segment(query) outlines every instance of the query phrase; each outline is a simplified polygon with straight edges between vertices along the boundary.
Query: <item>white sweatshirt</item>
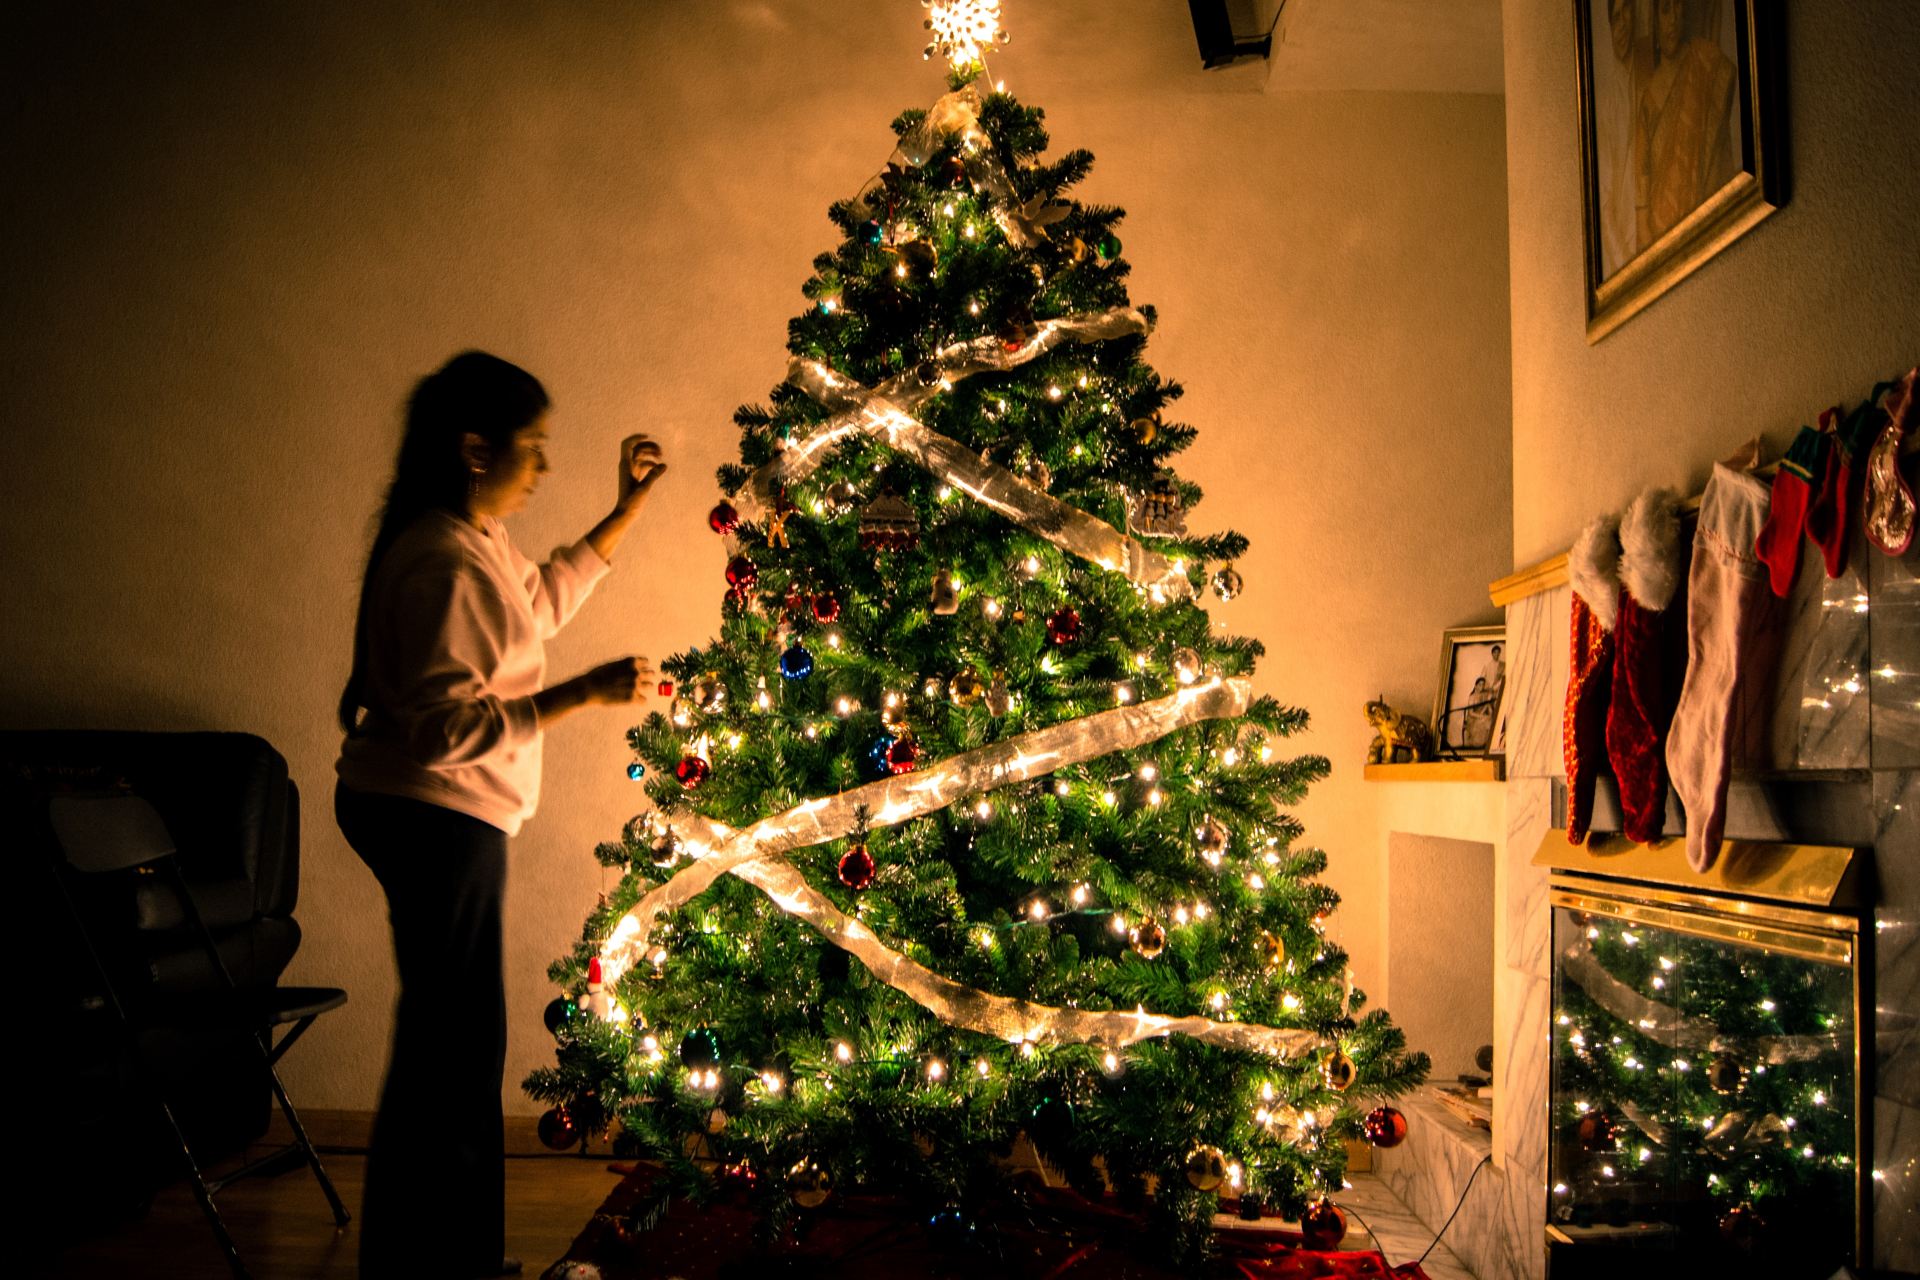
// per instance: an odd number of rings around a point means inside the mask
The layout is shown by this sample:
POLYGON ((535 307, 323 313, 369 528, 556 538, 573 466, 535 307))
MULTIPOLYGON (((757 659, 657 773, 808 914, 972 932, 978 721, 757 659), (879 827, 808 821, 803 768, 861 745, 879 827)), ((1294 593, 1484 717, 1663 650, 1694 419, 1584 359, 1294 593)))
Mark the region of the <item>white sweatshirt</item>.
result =
POLYGON ((336 767, 341 782, 355 790, 407 797, 455 810, 515 834, 537 806, 541 771, 541 731, 532 695, 543 687, 546 671, 544 642, 571 618, 610 566, 584 541, 556 550, 546 565, 535 565, 514 549, 502 524, 487 516, 480 530, 452 513, 434 512, 419 518, 396 538, 369 581, 361 701, 368 710, 359 733, 346 737, 336 767))

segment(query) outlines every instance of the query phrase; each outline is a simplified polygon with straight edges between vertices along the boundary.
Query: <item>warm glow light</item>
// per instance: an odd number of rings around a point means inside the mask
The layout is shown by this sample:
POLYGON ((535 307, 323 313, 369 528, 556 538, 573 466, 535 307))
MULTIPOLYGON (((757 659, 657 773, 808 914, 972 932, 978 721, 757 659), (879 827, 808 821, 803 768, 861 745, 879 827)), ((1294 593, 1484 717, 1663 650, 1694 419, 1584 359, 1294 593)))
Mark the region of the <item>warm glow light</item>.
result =
POLYGON ((851 1062, 853 1055, 851 1047, 847 1042, 842 1041, 837 1043, 835 1047, 835 1056, 840 1063, 847 1063, 851 1062))

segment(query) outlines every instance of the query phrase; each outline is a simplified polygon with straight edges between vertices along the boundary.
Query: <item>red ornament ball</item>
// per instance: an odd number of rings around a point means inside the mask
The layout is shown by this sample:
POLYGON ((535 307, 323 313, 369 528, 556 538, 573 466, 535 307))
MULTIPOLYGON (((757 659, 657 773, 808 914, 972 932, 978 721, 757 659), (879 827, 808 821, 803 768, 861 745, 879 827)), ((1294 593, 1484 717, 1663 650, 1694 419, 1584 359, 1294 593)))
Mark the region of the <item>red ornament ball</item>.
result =
POLYGON ((888 770, 894 774, 901 774, 912 771, 916 766, 920 750, 912 738, 899 738, 887 748, 885 759, 888 770))
POLYGON ((1347 1233, 1347 1222, 1344 1212, 1329 1200, 1323 1198, 1307 1208, 1300 1221, 1306 1248, 1319 1251, 1328 1251, 1336 1248, 1347 1233))
POLYGON ((1407 1137, 1408 1123, 1404 1114, 1392 1107, 1384 1105, 1371 1110, 1363 1120, 1364 1134, 1373 1146, 1385 1149, 1397 1147, 1407 1137))
POLYGON ((823 624, 829 624, 840 618, 842 607, 838 597, 830 593, 823 593, 813 596, 811 604, 812 611, 816 620, 823 624))
POLYGON ((711 765, 707 760, 697 755, 688 754, 679 761, 675 771, 676 777, 682 786, 690 790, 696 788, 711 775, 711 765))
POLYGON ((715 533, 723 535, 731 533, 740 524, 740 517, 736 508, 729 502, 723 500, 716 504, 710 512, 708 518, 710 527, 715 533))
POLYGON ((870 886, 875 877, 876 865, 865 843, 856 843, 842 856, 837 865, 837 874, 842 883, 853 890, 860 891, 870 886))
POLYGON ((1063 607, 1048 617, 1046 624, 1048 641, 1057 646, 1065 646, 1073 643, 1080 637, 1082 630, 1081 619, 1075 610, 1070 607, 1063 607))
POLYGON ((1766 1221, 1750 1204, 1742 1203, 1726 1211, 1718 1220, 1719 1233, 1727 1243, 1744 1251, 1751 1251, 1766 1231, 1766 1221))
POLYGON ((539 1137, 543 1144, 556 1151, 564 1151, 575 1145, 581 1136, 569 1111, 563 1107, 556 1107, 545 1112, 539 1119, 537 1129, 539 1137))
POLYGON ((757 583, 758 573, 757 567, 750 558, 744 555, 732 557, 725 568, 725 578, 729 585, 740 591, 744 591, 757 583))
POLYGON ((1589 1152, 1611 1151, 1615 1148, 1616 1141, 1614 1121, 1605 1111, 1593 1110, 1582 1116, 1577 1125, 1577 1137, 1583 1149, 1589 1152))

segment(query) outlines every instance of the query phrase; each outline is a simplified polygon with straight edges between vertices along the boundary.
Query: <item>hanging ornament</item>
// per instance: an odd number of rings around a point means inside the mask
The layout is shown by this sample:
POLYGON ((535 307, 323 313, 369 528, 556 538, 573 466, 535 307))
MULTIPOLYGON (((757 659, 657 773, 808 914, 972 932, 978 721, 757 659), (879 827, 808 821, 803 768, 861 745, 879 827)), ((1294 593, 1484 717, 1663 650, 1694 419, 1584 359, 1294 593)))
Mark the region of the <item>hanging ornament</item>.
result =
POLYGON ((1744 1081, 1745 1072, 1740 1062, 1731 1055, 1721 1053, 1712 1059, 1708 1068, 1708 1081, 1716 1092, 1723 1095, 1733 1095, 1739 1091, 1744 1081))
POLYGON ((1138 417, 1129 423, 1129 430, 1135 440, 1142 446, 1151 445, 1157 437, 1159 429, 1158 415, 1138 417))
POLYGON ((656 690, 657 694, 663 698, 671 698, 674 694, 674 682, 670 680, 662 680, 657 683, 656 690))
POLYGON ((726 535, 731 533, 738 527, 740 520, 738 511, 729 501, 721 500, 711 510, 708 517, 710 528, 717 534, 726 535))
POLYGON ((611 1019, 615 1001, 604 984, 602 960, 596 955, 589 959, 586 991, 579 1001, 581 1008, 589 1014, 604 1021, 611 1019))
POLYGON ((778 663, 780 673, 785 679, 792 680, 804 679, 812 674, 814 667, 814 659, 809 650, 801 643, 797 641, 782 653, 778 663))
POLYGON ((730 1119, 729 1113, 722 1106, 715 1106, 709 1111, 706 1123, 706 1130, 709 1135, 718 1135, 726 1129, 730 1119))
POLYGON ((846 514, 857 501, 857 492, 849 482, 839 481, 829 486, 825 492, 823 499, 828 514, 837 516, 846 514))
POLYGON ((867 751, 867 762, 876 776, 885 777, 891 773, 888 763, 888 755, 898 739, 884 733, 873 741, 867 751))
POLYGON ((626 775, 630 780, 638 782, 642 780, 646 773, 646 767, 644 763, 639 761, 634 761, 627 766, 626 775))
POLYGON ((876 498, 863 509, 859 531, 859 544, 863 549, 901 551, 913 549, 919 542, 919 521, 912 507, 902 499, 889 491, 876 498))
POLYGON ((1049 228, 1069 215, 1072 210, 1071 205, 1055 200, 1043 191, 1021 204, 1007 208, 999 217, 1010 238, 1022 246, 1036 244, 1049 238, 1049 228))
POLYGON ((1200 1145, 1189 1154, 1184 1163, 1185 1176, 1190 1185, 1202 1192, 1212 1192, 1225 1181, 1227 1171, 1225 1154, 1217 1147, 1209 1145, 1200 1145))
POLYGON ((1050 468, 1044 460, 1036 457, 1028 460, 1022 467, 1022 474, 1029 484, 1044 491, 1050 488, 1052 477, 1050 468))
POLYGON ((989 713, 995 716, 1004 716, 1011 710, 1011 696, 1005 679, 1004 672, 996 670, 986 692, 986 705, 989 713))
POLYGON ((885 753, 885 761, 888 772, 897 775, 912 771, 916 766, 919 756, 919 748, 912 738, 903 737, 894 740, 885 753))
POLYGON ((1082 634, 1082 622, 1077 612, 1069 606, 1063 606, 1048 617, 1046 624, 1047 639, 1056 646, 1065 646, 1074 643, 1082 634))
POLYGON ((1328 1088, 1343 1093, 1354 1083, 1357 1076, 1357 1067, 1353 1060, 1342 1050, 1335 1048, 1322 1060, 1322 1076, 1328 1088))
POLYGON ((560 996, 549 1002, 544 1012, 544 1023, 549 1033, 558 1036, 562 1027, 578 1016, 579 1010, 576 1003, 565 996, 560 996))
POLYGON ((958 188, 966 184, 968 180, 968 175, 965 161, 960 155, 947 158, 942 167, 942 177, 949 187, 958 188))
POLYGON ((1192 647, 1180 647, 1172 656, 1171 666, 1176 679, 1180 685, 1192 685, 1200 679, 1204 671, 1201 655, 1192 647))
POLYGON ((1094 246, 1096 254, 1102 262, 1111 263, 1119 257, 1122 251, 1122 244, 1119 238, 1111 231, 1099 237, 1094 246))
POLYGON ((669 708, 670 719, 675 726, 683 728, 693 725, 696 715, 696 708, 689 698, 682 696, 674 699, 669 708))
POLYGON ((1301 1225, 1305 1246, 1310 1250, 1324 1252, 1336 1249, 1347 1233, 1347 1221, 1344 1212, 1331 1201, 1323 1197, 1308 1207, 1301 1216, 1301 1225))
POLYGON ((893 278, 897 280, 931 276, 938 265, 938 250, 930 240, 914 240, 892 246, 885 251, 894 258, 893 278))
POLYGON ((909 728, 904 700, 897 695, 889 694, 883 703, 881 714, 881 726, 890 734, 897 738, 904 738, 909 734, 909 728))
POLYGON ((1602 1152, 1614 1150, 1616 1142, 1614 1121, 1606 1111, 1597 1109, 1588 1112, 1580 1118, 1576 1128, 1576 1135, 1583 1149, 1588 1152, 1602 1152))
POLYGON ((1241 575, 1230 563, 1222 566, 1213 576, 1212 585, 1214 592, 1223 602, 1232 600, 1242 593, 1244 586, 1244 581, 1241 575))
POLYGON ((1267 930, 1262 930, 1259 940, 1259 952, 1263 965, 1270 970, 1278 969, 1285 962, 1286 950, 1284 941, 1279 935, 1267 930))
POLYGON ((803 1159, 792 1167, 788 1176, 788 1193, 794 1204, 800 1208, 809 1210, 821 1207, 832 1195, 832 1183, 827 1171, 810 1159, 803 1159))
POLYGON ((683 1066, 696 1069, 710 1069, 718 1066, 721 1058, 720 1044, 716 1032, 709 1027, 697 1027, 687 1032, 683 1037, 678 1048, 678 1058, 683 1066))
POLYGON ((950 571, 942 568, 933 577, 931 592, 931 612, 937 616, 950 616, 958 612, 959 604, 959 593, 950 571))
POLYGON ((1369 1112, 1363 1120, 1363 1130, 1370 1144, 1381 1149, 1391 1149, 1401 1144, 1407 1135, 1408 1125, 1404 1114, 1391 1106, 1382 1105, 1369 1112))
POLYGON ((914 373, 917 381, 924 387, 931 387, 940 381, 941 375, 939 367, 931 359, 917 364, 914 373))
POLYGON ((1186 530, 1186 511, 1176 487, 1170 479, 1163 478, 1155 481, 1150 490, 1134 495, 1130 501, 1128 519, 1131 529, 1142 536, 1159 537, 1185 536, 1186 530))
POLYGON ((679 842, 671 831, 662 831, 652 837, 649 847, 652 862, 656 867, 665 868, 671 867, 678 861, 680 854, 679 842))
POLYGON ((882 244, 884 237, 884 226, 878 219, 868 219, 860 225, 858 232, 860 239, 867 244, 876 246, 882 244))
POLYGON ((1151 960, 1157 957, 1164 949, 1166 941, 1165 929, 1150 916, 1143 919, 1129 931, 1129 941, 1134 951, 1145 959, 1151 960))
POLYGON ((838 620, 842 612, 842 606, 838 596, 829 591, 813 595, 811 602, 811 608, 815 620, 822 624, 830 624, 838 620))
POLYGON ((1091 253, 1091 249, 1081 237, 1073 235, 1067 243, 1067 255, 1071 263, 1078 265, 1085 262, 1091 253))
POLYGON ((725 577, 730 589, 729 596, 737 601, 744 601, 758 579, 757 567, 751 559, 744 555, 737 555, 728 562, 725 571, 725 577))
POLYGON ((718 673, 710 671, 698 677, 687 686, 687 693, 703 712, 709 715, 717 715, 724 711, 727 698, 727 690, 718 673))
POLYGON ((872 884, 876 873, 876 864, 865 841, 851 846, 837 862, 837 875, 843 885, 856 891, 863 891, 872 884))
POLYGON ((540 1141, 552 1150, 565 1151, 580 1141, 581 1136, 568 1109, 563 1106, 547 1110, 539 1119, 537 1129, 540 1141))
POLYGON ((986 686, 977 672, 973 668, 969 667, 962 670, 953 677, 948 688, 949 696, 954 705, 962 707, 972 706, 982 701, 986 692, 986 686))
POLYGON ((711 775, 711 765, 707 760, 696 754, 689 753, 683 756, 675 770, 676 778, 685 789, 692 790, 700 786, 711 775))
POLYGON ((1224 826, 1209 816, 1196 830, 1196 851, 1211 864, 1217 865, 1230 846, 1230 834, 1224 826))

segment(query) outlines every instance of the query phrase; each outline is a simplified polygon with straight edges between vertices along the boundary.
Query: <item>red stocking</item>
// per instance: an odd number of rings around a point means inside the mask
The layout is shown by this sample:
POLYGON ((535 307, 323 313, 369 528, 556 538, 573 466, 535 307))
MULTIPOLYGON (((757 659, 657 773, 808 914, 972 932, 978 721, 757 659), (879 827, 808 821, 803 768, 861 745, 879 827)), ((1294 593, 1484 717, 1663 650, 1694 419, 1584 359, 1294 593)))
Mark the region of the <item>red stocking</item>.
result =
POLYGON ((1671 606, 1682 578, 1678 497, 1668 490, 1648 490, 1632 502, 1620 526, 1622 591, 1615 640, 1611 698, 1605 728, 1608 755, 1618 787, 1626 835, 1642 844, 1658 839, 1664 826, 1666 785, 1665 741, 1677 695, 1686 652, 1674 640, 1685 636, 1672 623, 1671 606))
POLYGON ((1571 844, 1583 844, 1590 823, 1598 771, 1606 765, 1606 723, 1612 683, 1613 633, 1618 611, 1618 521, 1612 516, 1599 517, 1583 531, 1569 557, 1569 574, 1573 590, 1570 637, 1570 663, 1563 733, 1563 742, 1568 792, 1567 838, 1571 844))
POLYGON ((1830 437, 1803 425, 1774 476, 1768 519, 1754 542, 1754 553, 1768 566, 1773 593, 1782 599, 1790 594, 1801 552, 1800 543, 1813 490, 1821 485, 1830 437))
POLYGON ((1820 488, 1813 495, 1805 518, 1808 537, 1821 549, 1828 578, 1838 578, 1844 572, 1854 506, 1854 493, 1879 416, 1871 399, 1841 420, 1838 407, 1821 414, 1820 429, 1833 435, 1833 450, 1820 488))

